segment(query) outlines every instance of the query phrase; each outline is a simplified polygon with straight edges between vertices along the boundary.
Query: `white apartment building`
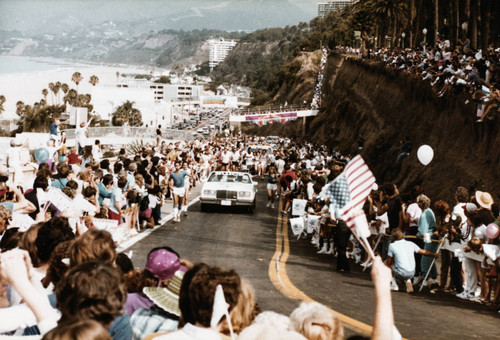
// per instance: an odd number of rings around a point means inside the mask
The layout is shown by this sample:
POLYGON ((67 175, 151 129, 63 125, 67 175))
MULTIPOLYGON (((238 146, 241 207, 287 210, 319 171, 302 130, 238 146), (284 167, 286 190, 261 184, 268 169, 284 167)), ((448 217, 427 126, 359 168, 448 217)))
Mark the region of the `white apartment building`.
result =
POLYGON ((134 106, 141 111, 144 126, 154 126, 161 125, 165 127, 171 126, 175 122, 186 118, 184 111, 186 107, 192 107, 199 104, 200 99, 203 94, 203 86, 199 85, 181 84, 167 84, 155 83, 150 81, 134 79, 129 81, 125 80, 112 86, 97 86, 91 88, 92 102, 94 105, 94 114, 98 114, 105 120, 111 120, 114 110, 128 100, 134 102, 134 106))
POLYGON ((203 86, 199 85, 183 84, 168 84, 156 83, 148 81, 141 81, 133 80, 135 81, 121 82, 116 85, 117 88, 124 88, 149 89, 155 101, 167 101, 171 102, 194 101, 198 101, 203 92, 203 86))
POLYGON ((207 41, 209 48, 209 63, 210 71, 219 64, 224 61, 229 52, 236 46, 237 42, 236 40, 226 40, 222 38, 215 39, 211 39, 207 41))
POLYGON ((329 0, 328 2, 324 3, 318 3, 318 17, 322 18, 332 11, 340 10, 347 6, 352 4, 356 2, 358 2, 354 0, 329 0))

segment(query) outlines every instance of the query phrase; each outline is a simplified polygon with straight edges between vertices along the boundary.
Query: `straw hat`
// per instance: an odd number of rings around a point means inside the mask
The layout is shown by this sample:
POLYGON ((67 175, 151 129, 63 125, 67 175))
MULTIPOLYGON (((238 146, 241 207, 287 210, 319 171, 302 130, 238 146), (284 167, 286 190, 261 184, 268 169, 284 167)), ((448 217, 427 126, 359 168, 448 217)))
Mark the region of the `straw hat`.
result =
POLYGON ((146 296, 158 306, 167 312, 180 317, 181 312, 179 308, 179 299, 180 289, 184 272, 178 270, 169 282, 166 287, 144 287, 143 292, 146 296))
POLYGON ((475 196, 476 200, 480 206, 486 209, 490 210, 494 202, 492 196, 487 192, 476 191, 475 196))

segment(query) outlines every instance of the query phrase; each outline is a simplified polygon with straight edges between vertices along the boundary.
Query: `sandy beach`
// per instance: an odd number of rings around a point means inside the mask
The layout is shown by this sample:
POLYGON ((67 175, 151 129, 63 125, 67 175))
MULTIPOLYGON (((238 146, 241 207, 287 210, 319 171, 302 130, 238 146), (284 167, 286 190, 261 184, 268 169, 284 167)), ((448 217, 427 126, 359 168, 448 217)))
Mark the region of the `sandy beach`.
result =
MULTIPOLYGON (((92 85, 88 82, 91 75, 96 75, 99 79, 99 84, 96 86, 113 86, 117 83, 116 71, 121 74, 126 73, 148 74, 152 71, 152 67, 144 67, 124 65, 107 65, 87 64, 48 58, 6 57, 0 55, 0 64, 3 64, 0 70, 0 94, 5 96, 6 100, 4 105, 5 111, 2 115, 1 119, 9 119, 16 118, 15 112, 17 101, 22 101, 26 104, 32 105, 35 102, 43 98, 42 91, 51 82, 57 82, 66 83, 72 88, 76 88, 76 84, 71 81, 72 73, 79 71, 84 78, 77 88, 80 93, 92 93, 91 89, 92 85), (11 70, 8 63, 13 63, 11 70)), ((47 99, 49 104, 57 100, 50 91, 47 99)), ((167 72, 167 70, 155 69, 155 75, 167 72)), ((62 91, 59 96, 59 100, 62 101, 62 91)))

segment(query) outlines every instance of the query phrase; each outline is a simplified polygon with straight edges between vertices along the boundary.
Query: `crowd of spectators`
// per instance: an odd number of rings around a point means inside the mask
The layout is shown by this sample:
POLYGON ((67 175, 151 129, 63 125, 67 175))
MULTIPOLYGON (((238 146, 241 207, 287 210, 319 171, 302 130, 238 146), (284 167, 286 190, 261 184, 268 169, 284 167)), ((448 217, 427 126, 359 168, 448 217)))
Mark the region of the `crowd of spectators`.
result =
MULTIPOLYGON (((470 100, 476 103, 478 123, 487 118, 492 119, 500 113, 500 48, 490 48, 486 50, 472 50, 468 39, 454 46, 445 37, 440 37, 435 46, 424 46, 416 48, 381 48, 368 50, 365 57, 386 63, 388 67, 403 70, 410 73, 414 77, 430 83, 436 96, 451 96, 466 92, 470 94, 470 100)), ((338 46, 337 50, 343 53, 354 54, 358 57, 362 57, 362 49, 338 46)))
MULTIPOLYGON (((46 161, 39 164, 34 180, 22 183, 12 182, 12 175, 4 164, 0 168, 0 320, 0 334, 14 338, 73 339, 224 339, 235 333, 242 339, 343 339, 343 325, 336 315, 318 303, 304 303, 289 316, 261 311, 256 301, 257 297, 250 283, 240 277, 236 271, 188 261, 168 246, 151 249, 144 268, 136 269, 127 255, 116 251, 117 236, 113 229, 122 226, 125 236, 137 234, 138 224, 152 228, 160 219, 161 205, 170 202, 178 206, 178 214, 187 212, 183 207, 191 185, 204 180, 212 169, 238 169, 243 166, 262 178, 269 169, 277 168, 285 175, 278 191, 289 201, 289 174, 292 168, 302 166, 301 159, 307 155, 306 165, 317 164, 311 149, 293 144, 283 145, 272 153, 245 147, 261 141, 253 138, 230 138, 188 141, 167 144, 160 140, 157 146, 148 145, 134 154, 121 150, 117 159, 96 161, 86 144, 82 149, 83 156, 74 157, 75 163, 52 156, 54 172, 46 161), (220 303, 219 286, 229 307, 228 318, 217 318, 214 305, 220 303)), ((393 328, 390 288, 390 270, 376 257, 371 274, 375 285, 376 305, 373 339, 386 339, 399 334, 393 328)), ((323 148, 320 154, 323 161, 334 159, 323 148)), ((271 177, 277 182, 276 171, 270 170, 271 177)))
POLYGON ((174 204, 175 223, 179 223, 181 214, 186 214, 190 187, 206 179, 211 170, 245 169, 267 182, 269 204, 266 209, 273 212, 275 195, 281 197, 279 206, 285 216, 294 215, 295 199, 306 199, 304 219, 313 218, 317 223, 298 233, 302 238, 311 240, 320 253, 336 256, 338 272, 350 271, 350 257, 369 260, 375 288, 376 306, 372 339, 395 339, 400 336, 394 326, 391 302, 391 265, 393 274, 392 289, 398 289, 398 280, 403 280, 409 290, 425 278, 426 271, 431 267, 427 290, 454 291, 461 298, 487 303, 496 311, 499 307, 497 278, 498 260, 492 263, 483 255, 490 245, 497 247, 499 236, 492 237, 491 223, 499 223, 491 194, 477 191, 471 198, 463 188, 457 190, 457 203, 453 211, 446 202, 437 201, 433 206, 420 187, 409 193, 399 193, 394 185, 386 184, 372 193, 364 208, 372 226, 372 246, 382 257, 368 258, 325 195, 329 184, 339 175, 350 158, 330 148, 281 139, 273 151, 251 147, 264 141, 255 137, 229 137, 169 143, 160 139, 157 145, 148 145, 130 155, 124 148, 113 161, 102 159, 98 162, 92 157, 92 150, 85 146, 73 165, 54 156, 54 172, 47 163, 40 163, 34 181, 18 184, 11 181, 6 166, 0 167, 0 277, 2 290, 0 296, 0 334, 48 339, 64 339, 69 336, 81 339, 223 339, 235 333, 242 339, 343 339, 343 327, 337 316, 318 303, 304 303, 288 316, 260 310, 253 287, 234 271, 184 259, 169 246, 151 249, 144 268, 136 269, 126 254, 116 254, 116 242, 122 237, 133 236, 143 228, 154 227, 161 219, 161 204, 174 204), (457 251, 441 252, 441 282, 437 283, 438 274, 432 259, 438 256, 439 241, 446 239, 460 245, 457 251), (220 300, 219 284, 230 314, 225 319, 213 310, 220 300), (409 238, 413 246, 402 244, 403 238, 409 238), (413 258, 414 253, 422 256, 422 260, 413 258))
MULTIPOLYGON (((405 285, 408 292, 413 292, 415 287, 433 293, 454 294, 459 298, 487 305, 491 310, 500 312, 500 287, 498 283, 500 263, 500 222, 499 207, 490 193, 477 190, 470 193, 465 187, 458 187, 454 193, 455 202, 437 200, 433 204, 423 188, 418 186, 402 194, 394 184, 387 183, 372 192, 365 203, 364 210, 370 225, 371 236, 369 241, 372 247, 393 269, 392 290, 399 290, 401 285, 405 285), (439 272, 436 263, 440 264, 439 272)), ((289 149, 281 182, 286 201, 295 201, 299 198, 306 200, 306 205, 296 211, 291 208, 295 203, 286 203, 283 214, 297 216, 290 220, 294 232, 299 237, 310 240, 312 245, 318 249, 318 254, 333 255, 337 257, 337 271, 342 272, 351 271, 349 256, 364 266, 369 266, 370 259, 360 243, 355 238, 330 201, 328 187, 341 172, 349 159, 336 152, 327 152, 325 148, 315 149, 306 146, 297 151, 289 149)))

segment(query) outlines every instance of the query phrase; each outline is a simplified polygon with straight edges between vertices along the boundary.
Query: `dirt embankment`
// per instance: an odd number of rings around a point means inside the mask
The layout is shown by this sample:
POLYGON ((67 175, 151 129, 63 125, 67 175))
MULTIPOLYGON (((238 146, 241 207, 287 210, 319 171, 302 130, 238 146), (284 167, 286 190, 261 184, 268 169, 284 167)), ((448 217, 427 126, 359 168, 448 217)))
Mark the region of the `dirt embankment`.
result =
POLYGON ((454 189, 460 185, 467 187, 470 191, 481 190, 490 192, 498 203, 500 191, 500 182, 498 176, 500 169, 500 143, 499 128, 500 122, 496 120, 483 123, 475 123, 475 108, 473 104, 466 104, 467 94, 438 98, 434 96, 429 85, 410 77, 407 73, 387 69, 380 63, 374 64, 348 59, 340 63, 342 56, 331 54, 328 59, 323 90, 323 110, 311 121, 307 130, 307 139, 319 143, 336 146, 352 153, 357 153, 357 138, 360 133, 365 140, 365 146, 361 153, 375 175, 379 184, 390 181, 397 184, 402 191, 410 189, 415 185, 423 185, 425 191, 433 200, 444 199, 452 202, 454 189), (399 140, 408 135, 413 144, 413 152, 397 166, 395 161, 400 151, 399 140), (427 166, 423 166, 417 159, 417 148, 424 144, 430 145, 434 151, 434 160, 427 166))
MULTIPOLYGON (((358 153, 357 139, 360 133, 365 140, 364 149, 360 152, 376 176, 378 183, 391 182, 396 183, 402 192, 409 190, 415 185, 423 185, 426 194, 434 200, 443 199, 453 204, 453 194, 457 186, 465 186, 471 193, 476 190, 489 191, 497 203, 500 200, 500 182, 498 178, 500 171, 500 120, 476 123, 474 103, 464 104, 471 97, 466 94, 437 98, 433 94, 430 85, 419 80, 414 79, 407 73, 386 68, 384 64, 348 59, 336 54, 331 54, 326 65, 323 89, 323 104, 318 116, 308 119, 306 126, 306 135, 302 137, 302 120, 282 124, 272 124, 259 128, 254 124, 243 127, 245 132, 255 134, 289 136, 338 148, 353 155, 358 153), (426 143, 434 149, 434 159, 427 167, 418 162, 417 149, 426 143), (413 143, 413 153, 397 165, 395 160, 400 152, 400 142, 407 135, 413 143)), ((300 60, 303 64, 294 81, 283 85, 279 93, 279 99, 287 98, 288 103, 300 104, 304 99, 310 102, 318 72, 313 55, 304 55, 300 60)))

